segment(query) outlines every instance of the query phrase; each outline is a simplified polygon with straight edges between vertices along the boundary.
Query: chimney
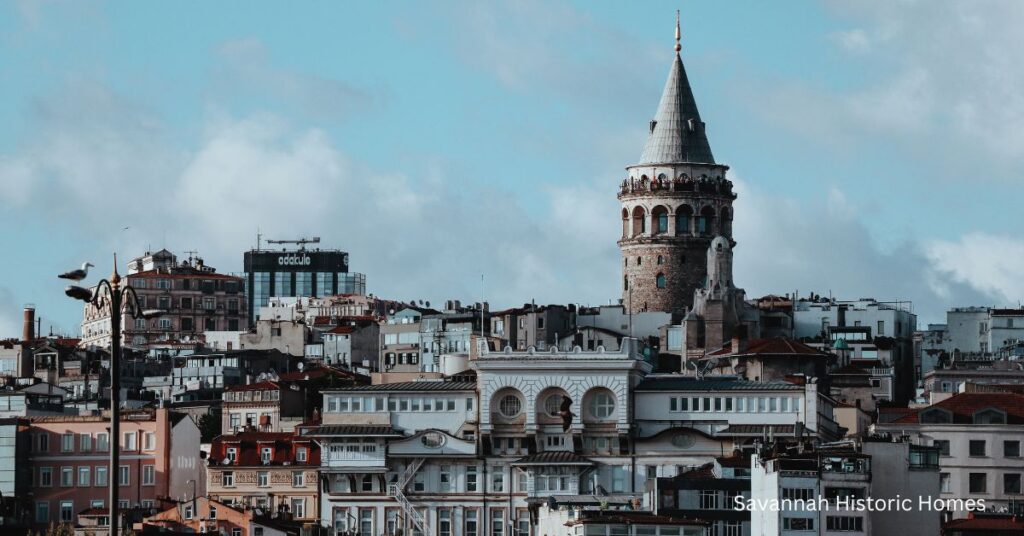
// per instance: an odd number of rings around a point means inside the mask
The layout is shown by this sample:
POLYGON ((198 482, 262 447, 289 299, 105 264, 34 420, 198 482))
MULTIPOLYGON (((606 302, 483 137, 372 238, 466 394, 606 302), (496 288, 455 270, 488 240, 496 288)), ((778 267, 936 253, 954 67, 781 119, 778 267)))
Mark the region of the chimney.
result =
POLYGON ((35 338, 35 306, 32 304, 26 304, 24 308, 23 340, 27 342, 33 341, 35 338))
POLYGON ((747 345, 748 341, 747 328, 747 324, 741 324, 736 326, 735 325, 733 336, 731 342, 731 350, 733 354, 738 354, 746 352, 748 347, 747 345))

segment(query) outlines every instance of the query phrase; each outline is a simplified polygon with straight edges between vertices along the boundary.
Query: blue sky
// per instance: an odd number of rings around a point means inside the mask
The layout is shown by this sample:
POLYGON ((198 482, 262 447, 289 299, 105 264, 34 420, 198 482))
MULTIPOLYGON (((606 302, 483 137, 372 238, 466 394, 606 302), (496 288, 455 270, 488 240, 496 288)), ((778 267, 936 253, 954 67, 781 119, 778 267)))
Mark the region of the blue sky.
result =
POLYGON ((303 2, 24 2, 0 3, 0 251, 0 335, 13 335, 22 304, 36 303, 46 323, 73 331, 81 314, 51 275, 88 259, 108 270, 111 251, 126 257, 164 246, 178 252, 195 249, 222 271, 236 272, 259 227, 267 237, 322 236, 326 245, 351 251, 353 269, 367 273, 371 292, 401 299, 480 299, 479 274, 486 273, 485 295, 496 305, 543 302, 607 303, 618 291, 616 184, 638 157, 671 60, 675 9, 683 10, 683 55, 717 160, 729 164, 741 195, 736 205, 736 280, 752 294, 812 291, 850 297, 914 300, 923 321, 935 321, 950 304, 1017 304, 1024 291, 1018 203, 1024 159, 1024 99, 1016 91, 1024 82, 1024 45, 1015 31, 1024 21, 1024 7, 1015 2, 512 2, 303 2))

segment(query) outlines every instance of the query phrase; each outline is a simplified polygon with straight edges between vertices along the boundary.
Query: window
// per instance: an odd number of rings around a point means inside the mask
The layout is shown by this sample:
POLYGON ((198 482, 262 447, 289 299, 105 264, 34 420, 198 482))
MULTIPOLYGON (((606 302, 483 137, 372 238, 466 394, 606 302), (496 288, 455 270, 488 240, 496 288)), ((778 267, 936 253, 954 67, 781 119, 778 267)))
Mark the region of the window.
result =
POLYGON ((303 447, 296 448, 296 462, 307 462, 308 458, 308 452, 307 448, 303 447))
POLYGON ((1005 473, 1003 476, 1003 486, 1004 494, 1021 494, 1021 473, 1005 473))
POLYGON ((512 418, 518 416, 521 411, 521 400, 516 395, 508 394, 501 399, 499 405, 499 411, 501 415, 507 418, 512 418))
POLYGON ((144 465, 142 475, 142 485, 146 486, 150 486, 155 485, 155 465, 144 465))
POLYGON ((474 509, 469 509, 464 511, 465 525, 465 530, 464 532, 465 536, 477 536, 478 528, 478 511, 474 509))
POLYGON ((1015 440, 1011 441, 1007 440, 1008 441, 1004 441, 1004 457, 1020 457, 1020 440, 1015 440))
POLYGON ((40 487, 52 487, 52 467, 39 467, 39 483, 40 487))
POLYGON ((452 489, 452 474, 450 465, 441 465, 439 468, 439 476, 440 492, 450 492, 452 489))
POLYGON ((61 436, 61 452, 72 452, 74 449, 74 433, 66 433, 61 436))
POLYGON ((234 475, 232 471, 226 471, 222 473, 222 486, 227 487, 234 487, 234 475))
POLYGON ((802 531, 815 531, 815 518, 795 518, 785 517, 783 520, 783 530, 802 531))
POLYGON ((605 419, 611 416, 615 407, 615 401, 611 394, 606 392, 597 392, 590 401, 590 412, 592 417, 599 419, 605 419))
POLYGON ((73 501, 60 501, 60 521, 63 523, 68 523, 72 521, 73 515, 73 501))
POLYGON ((700 490, 700 509, 718 509, 719 507, 718 500, 719 496, 717 490, 700 490))
POLYGON ((99 433, 96 437, 96 451, 107 451, 109 447, 108 440, 108 435, 105 433, 99 433))
POLYGON ((946 493, 950 493, 950 473, 946 472, 942 472, 940 475, 940 492, 946 493))
POLYGON ((79 466, 78 469, 78 486, 89 486, 91 479, 91 467, 87 466, 79 466))
POLYGON ((437 510, 437 532, 438 536, 452 536, 452 526, 451 521, 452 513, 451 509, 445 508, 437 510))
POLYGON ((146 432, 143 437, 144 438, 143 447, 144 451, 152 451, 156 449, 156 436, 155 432, 146 432))
POLYGON ((612 466, 612 492, 620 493, 625 491, 626 477, 626 467, 620 466, 612 466))
POLYGON ((74 487, 74 471, 72 467, 61 467, 61 487, 74 487))
POLYGON ((125 486, 130 485, 130 467, 126 465, 120 465, 119 468, 119 485, 125 486))
POLYGON ((810 501, 815 495, 813 488, 782 488, 782 498, 791 500, 810 501))
POLYGON ((477 466, 471 465, 466 467, 466 492, 477 492, 477 466))
POLYGON ((373 521, 374 509, 361 508, 359 511, 359 536, 374 536, 373 531, 373 521))
POLYGON ((49 501, 36 501, 35 521, 38 523, 47 523, 50 521, 49 508, 49 501))
POLYGON ((291 501, 291 507, 292 513, 295 518, 305 518, 305 498, 293 498, 291 501))
POLYGON ((135 432, 125 432, 123 436, 124 437, 123 446, 123 450, 132 451, 137 450, 137 436, 135 432))
POLYGON ((950 440, 934 440, 932 445, 939 448, 939 452, 941 456, 950 456, 950 440))
POLYGON ((969 455, 973 457, 982 457, 986 456, 986 440, 969 440, 969 455))
POLYGON ((226 448, 226 458, 230 464, 234 464, 237 459, 237 448, 233 447, 226 448))
POLYGON ((262 447, 261 450, 261 462, 263 465, 267 465, 271 463, 273 455, 273 449, 269 447, 262 447))
POLYGON ((38 434, 37 439, 38 449, 36 449, 40 452, 49 452, 49 436, 45 433, 41 433, 43 434, 38 434))
POLYGON ((826 519, 827 530, 832 531, 863 532, 863 518, 850 516, 828 516, 826 519))
POLYGON ((97 466, 95 469, 95 474, 94 485, 98 487, 106 487, 108 482, 107 478, 108 468, 105 466, 97 466))
POLYGON ((491 536, 504 536, 504 510, 498 509, 491 510, 491 536))
POLYGON ((296 471, 292 473, 292 487, 304 487, 304 473, 301 471, 296 471))
POLYGON ((89 434, 80 434, 80 450, 84 452, 88 452, 92 450, 92 436, 89 434))
POLYGON ((265 471, 258 471, 257 474, 257 487, 269 487, 269 472, 265 471))
POLYGON ((492 492, 504 492, 504 475, 501 467, 495 467, 494 470, 495 471, 492 475, 492 492))
POLYGON ((969 473, 969 493, 987 493, 987 473, 969 473))
POLYGON ((666 278, 664 274, 660 273, 656 275, 656 287, 660 289, 662 289, 666 288, 666 278))

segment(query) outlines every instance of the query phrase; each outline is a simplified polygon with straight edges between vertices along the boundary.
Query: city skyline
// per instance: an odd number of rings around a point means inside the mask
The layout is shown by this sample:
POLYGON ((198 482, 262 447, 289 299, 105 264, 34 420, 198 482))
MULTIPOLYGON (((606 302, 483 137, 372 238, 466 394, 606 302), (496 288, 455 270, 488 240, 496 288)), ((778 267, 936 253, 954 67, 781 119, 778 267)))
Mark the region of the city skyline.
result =
POLYGON ((914 301, 923 325, 954 305, 1016 305, 1022 292, 1020 225, 1011 219, 1010 201, 1021 188, 1013 176, 1024 156, 1012 127, 1024 116, 1024 106, 1011 93, 1017 74, 999 68, 1014 64, 1013 27, 1024 15, 1014 4, 872 5, 792 4, 776 10, 759 4, 662 3, 623 8, 569 4, 397 6, 327 6, 327 12, 234 12, 229 5, 186 13, 168 6, 8 4, 0 18, 0 61, 8 65, 0 93, 0 220, 0 248, 19 255, 0 269, 0 331, 17 334, 22 304, 34 302, 44 320, 73 335, 82 309, 65 299, 53 275, 90 259, 105 276, 113 249, 125 260, 165 246, 178 254, 194 249, 221 272, 238 272, 258 230, 272 238, 322 235, 325 246, 351 252, 353 269, 368 274, 368 291, 394 299, 479 300, 483 272, 485 298, 497 306, 554 302, 605 303, 620 296, 616 187, 639 156, 672 57, 674 10, 682 8, 683 54, 715 153, 736 184, 736 283, 752 296, 796 291, 914 301), (804 32, 779 32, 790 17, 800 17, 804 32), (976 187, 964 196, 963 178, 976 187))

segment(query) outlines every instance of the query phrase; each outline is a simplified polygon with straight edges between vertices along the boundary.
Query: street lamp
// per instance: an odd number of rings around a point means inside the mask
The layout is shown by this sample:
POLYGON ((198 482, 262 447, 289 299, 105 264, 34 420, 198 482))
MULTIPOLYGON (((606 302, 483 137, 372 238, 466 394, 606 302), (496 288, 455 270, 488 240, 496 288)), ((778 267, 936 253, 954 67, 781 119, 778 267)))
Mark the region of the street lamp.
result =
MULTIPOLYGON (((117 258, 115 253, 112 278, 99 280, 94 290, 76 285, 67 286, 64 293, 71 298, 83 301, 93 306, 98 310, 109 308, 111 321, 110 391, 111 405, 110 427, 108 483, 109 487, 109 536, 117 536, 119 520, 118 506, 120 431, 120 386, 121 328, 122 314, 128 314, 135 318, 151 319, 161 315, 165 312, 157 309, 142 310, 135 290, 126 283, 122 286, 120 276, 117 271, 117 258)), ((83 272, 82 277, 76 278, 61 276, 66 279, 81 281, 86 276, 83 272)))

